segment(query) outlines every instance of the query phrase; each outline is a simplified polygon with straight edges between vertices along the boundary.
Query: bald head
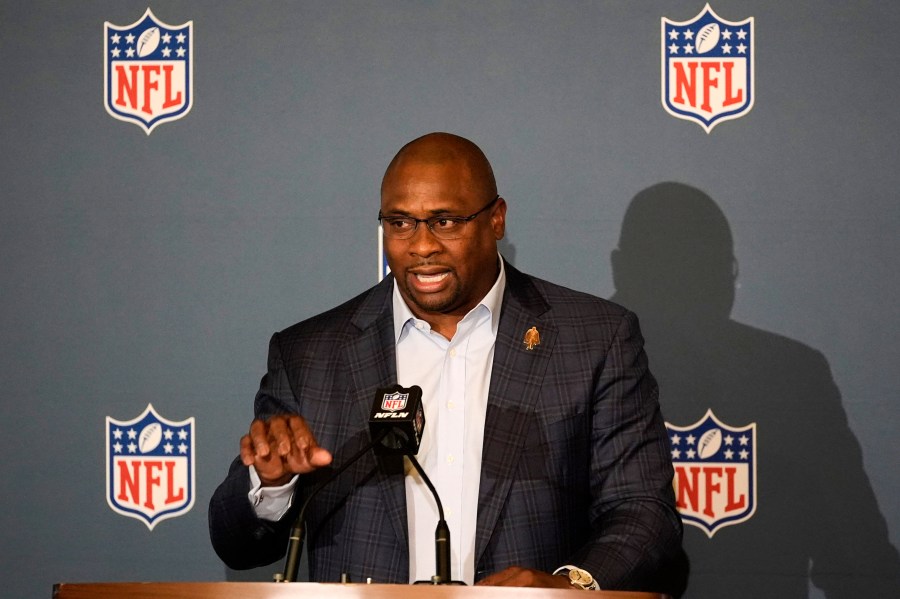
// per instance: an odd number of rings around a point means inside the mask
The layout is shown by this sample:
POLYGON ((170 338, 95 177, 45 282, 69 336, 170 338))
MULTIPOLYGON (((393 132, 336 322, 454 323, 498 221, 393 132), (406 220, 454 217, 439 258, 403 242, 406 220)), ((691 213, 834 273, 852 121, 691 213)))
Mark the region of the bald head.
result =
POLYGON ((497 192, 496 182, 490 163, 479 147, 469 140, 449 133, 436 132, 427 134, 408 143, 400 149, 387 168, 382 183, 381 190, 383 195, 386 188, 397 184, 399 179, 411 166, 424 167, 443 167, 454 166, 463 179, 462 183, 480 196, 487 198, 495 196, 497 192))

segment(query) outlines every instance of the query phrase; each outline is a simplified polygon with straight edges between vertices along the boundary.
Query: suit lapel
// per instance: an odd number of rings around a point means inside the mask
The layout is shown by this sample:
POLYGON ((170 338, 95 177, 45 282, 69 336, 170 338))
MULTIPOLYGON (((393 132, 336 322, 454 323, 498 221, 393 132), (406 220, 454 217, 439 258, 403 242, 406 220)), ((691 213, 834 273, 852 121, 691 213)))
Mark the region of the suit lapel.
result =
POLYGON ((544 316, 550 307, 528 277, 506 264, 507 280, 494 356, 485 425, 477 519, 475 557, 476 569, 487 546, 507 497, 548 363, 557 339, 557 328, 544 316), (528 350, 525 341, 526 334, 534 326, 540 336, 540 344, 528 350))
MULTIPOLYGON (((396 383, 396 367, 394 331, 391 301, 393 278, 389 276, 378 285, 360 306, 351 322, 359 331, 359 335, 349 342, 344 349, 344 360, 351 377, 350 396, 356 407, 359 420, 367 429, 375 389, 396 383)), ((378 457, 377 479, 389 514, 389 518, 402 547, 408 547, 408 531, 402 456, 378 457)))

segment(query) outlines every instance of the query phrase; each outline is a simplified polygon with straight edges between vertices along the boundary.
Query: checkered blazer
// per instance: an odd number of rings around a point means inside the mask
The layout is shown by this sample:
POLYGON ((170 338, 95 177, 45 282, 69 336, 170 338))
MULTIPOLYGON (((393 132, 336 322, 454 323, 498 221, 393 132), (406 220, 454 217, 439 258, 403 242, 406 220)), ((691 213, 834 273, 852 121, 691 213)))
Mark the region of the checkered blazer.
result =
MULTIPOLYGON (((680 550, 682 529, 674 504, 668 442, 659 408, 657 386, 648 369, 636 317, 616 304, 530 277, 506 264, 507 279, 496 345, 485 426, 476 536, 476 580, 514 564, 549 571, 569 563, 590 570, 605 589, 667 590, 661 577, 680 550), (529 350, 523 340, 533 326, 540 332, 540 343, 529 350)), ((396 382, 391 296, 393 279, 389 278, 341 306, 275 334, 270 343, 267 374, 263 378, 254 404, 257 418, 296 411, 307 419, 321 446, 333 451, 337 465, 368 442, 368 418, 375 390, 396 382)), ((312 581, 337 581, 345 571, 353 581, 408 582, 408 535, 402 458, 367 455, 315 498, 307 512, 307 547, 312 581)), ((213 546, 225 563, 236 569, 273 563, 284 555, 291 523, 309 490, 329 473, 330 467, 300 478, 291 512, 275 523, 257 519, 246 496, 250 486, 247 470, 237 459, 210 501, 209 520, 213 546)))

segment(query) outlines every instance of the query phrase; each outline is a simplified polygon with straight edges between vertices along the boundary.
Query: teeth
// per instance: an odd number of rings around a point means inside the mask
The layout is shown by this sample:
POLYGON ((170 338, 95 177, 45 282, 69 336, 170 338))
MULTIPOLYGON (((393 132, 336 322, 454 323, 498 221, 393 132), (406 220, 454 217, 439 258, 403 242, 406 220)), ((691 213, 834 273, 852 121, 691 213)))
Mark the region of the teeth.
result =
POLYGON ((434 283, 440 281, 446 277, 450 273, 445 272, 433 275, 416 274, 416 278, 420 281, 424 283, 434 283))

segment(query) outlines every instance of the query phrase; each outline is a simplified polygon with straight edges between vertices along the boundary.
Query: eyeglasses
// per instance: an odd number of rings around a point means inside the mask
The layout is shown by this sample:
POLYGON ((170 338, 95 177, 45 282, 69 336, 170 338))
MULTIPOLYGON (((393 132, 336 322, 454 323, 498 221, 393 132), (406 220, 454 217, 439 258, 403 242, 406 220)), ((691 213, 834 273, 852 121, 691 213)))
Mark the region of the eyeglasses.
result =
POLYGON ((436 238, 444 240, 458 239, 464 236, 468 223, 490 208, 500 199, 498 194, 486 205, 476 212, 468 216, 455 216, 439 215, 424 219, 419 219, 407 216, 385 216, 379 211, 378 219, 382 225, 385 237, 392 239, 409 239, 414 235, 419 223, 424 223, 436 238))

